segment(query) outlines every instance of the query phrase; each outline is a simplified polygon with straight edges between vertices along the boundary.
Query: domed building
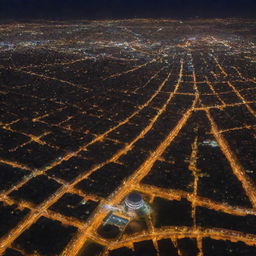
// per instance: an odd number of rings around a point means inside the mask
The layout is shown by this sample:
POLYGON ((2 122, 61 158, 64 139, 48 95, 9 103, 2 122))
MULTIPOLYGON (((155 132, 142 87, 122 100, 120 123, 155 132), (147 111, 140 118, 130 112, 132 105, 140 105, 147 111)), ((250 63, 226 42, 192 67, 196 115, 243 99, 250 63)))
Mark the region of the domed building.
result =
POLYGON ((144 201, 142 195, 136 192, 132 192, 125 198, 124 202, 124 206, 125 212, 129 215, 135 215, 133 214, 140 215, 146 215, 150 214, 150 208, 148 204, 144 201))

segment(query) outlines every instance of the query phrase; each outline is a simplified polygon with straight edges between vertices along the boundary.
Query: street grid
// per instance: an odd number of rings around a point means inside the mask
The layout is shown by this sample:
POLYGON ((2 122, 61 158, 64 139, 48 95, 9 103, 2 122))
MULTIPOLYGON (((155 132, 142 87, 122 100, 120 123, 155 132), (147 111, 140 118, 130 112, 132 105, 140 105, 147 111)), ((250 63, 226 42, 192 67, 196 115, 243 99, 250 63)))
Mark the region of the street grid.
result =
POLYGON ((119 20, 113 21, 64 22, 1 24, 0 65, 0 95, 1 99, 0 142, 0 255, 49 255, 162 256, 166 255, 191 256, 233 255, 237 254, 246 256, 256 254, 256 161, 255 155, 256 121, 256 52, 255 20, 194 20, 188 21, 166 20, 119 20), (146 222, 146 228, 131 234, 125 232, 116 239, 105 239, 96 232, 109 212, 102 205, 119 205, 131 191, 140 192, 149 202, 154 212, 146 222))

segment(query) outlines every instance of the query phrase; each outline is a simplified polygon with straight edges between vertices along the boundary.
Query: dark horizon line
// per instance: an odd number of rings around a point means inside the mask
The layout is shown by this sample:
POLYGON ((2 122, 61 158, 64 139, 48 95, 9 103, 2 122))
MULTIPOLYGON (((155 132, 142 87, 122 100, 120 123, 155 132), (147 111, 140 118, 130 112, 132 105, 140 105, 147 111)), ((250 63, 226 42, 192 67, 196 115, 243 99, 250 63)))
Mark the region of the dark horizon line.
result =
POLYGON ((12 16, 8 17, 0 17, 0 22, 7 21, 19 21, 17 22, 24 21, 84 21, 89 20, 87 21, 100 20, 125 20, 144 19, 161 20, 165 19, 166 20, 170 19, 170 20, 174 19, 175 20, 194 20, 199 19, 197 20, 203 19, 207 20, 208 19, 238 19, 249 20, 256 19, 255 15, 217 15, 211 14, 213 15, 202 15, 204 16, 196 15, 173 16, 164 16, 142 15, 129 15, 120 17, 108 15, 99 17, 91 16, 92 17, 80 16, 58 16, 60 17, 52 16, 41 16, 35 17, 31 16, 23 17, 16 17, 12 16))

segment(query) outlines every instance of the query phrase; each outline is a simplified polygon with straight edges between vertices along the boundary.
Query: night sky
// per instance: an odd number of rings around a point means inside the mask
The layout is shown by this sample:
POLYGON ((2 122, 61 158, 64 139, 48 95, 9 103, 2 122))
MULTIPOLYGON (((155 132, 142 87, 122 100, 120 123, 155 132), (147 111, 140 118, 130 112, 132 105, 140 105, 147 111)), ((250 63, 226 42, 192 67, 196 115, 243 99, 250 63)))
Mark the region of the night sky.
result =
POLYGON ((146 17, 157 18, 190 18, 197 17, 201 18, 220 17, 233 17, 256 18, 256 0, 0 0, 0 20, 9 19, 101 19, 108 18, 112 19, 127 18, 142 18, 146 17))

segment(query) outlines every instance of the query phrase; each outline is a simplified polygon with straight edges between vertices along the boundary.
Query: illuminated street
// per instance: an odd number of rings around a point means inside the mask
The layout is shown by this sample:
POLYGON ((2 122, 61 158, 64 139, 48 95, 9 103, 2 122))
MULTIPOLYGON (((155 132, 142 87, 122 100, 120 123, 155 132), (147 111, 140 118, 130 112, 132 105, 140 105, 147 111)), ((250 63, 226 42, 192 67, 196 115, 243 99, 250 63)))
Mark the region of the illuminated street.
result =
POLYGON ((0 25, 0 95, 1 99, 0 118, 1 131, 0 152, 0 255, 9 256, 17 255, 108 256, 201 256, 232 255, 251 256, 256 255, 256 95, 256 21, 239 19, 171 20, 134 19, 130 20, 114 20, 67 22, 17 23, 0 25), (98 231, 113 208, 122 204, 127 195, 134 191, 139 192, 152 209, 150 216, 133 220, 131 216, 126 216, 129 222, 114 238, 103 237, 98 231))

